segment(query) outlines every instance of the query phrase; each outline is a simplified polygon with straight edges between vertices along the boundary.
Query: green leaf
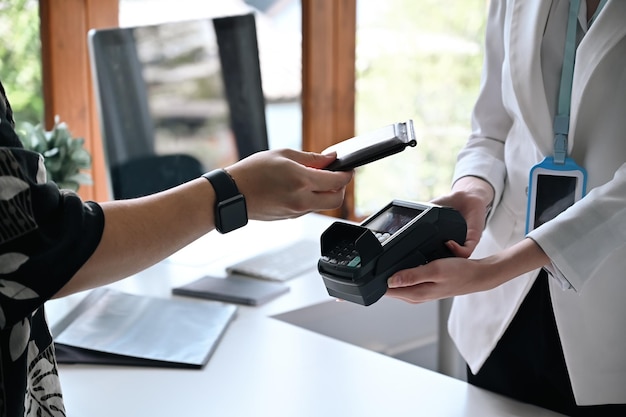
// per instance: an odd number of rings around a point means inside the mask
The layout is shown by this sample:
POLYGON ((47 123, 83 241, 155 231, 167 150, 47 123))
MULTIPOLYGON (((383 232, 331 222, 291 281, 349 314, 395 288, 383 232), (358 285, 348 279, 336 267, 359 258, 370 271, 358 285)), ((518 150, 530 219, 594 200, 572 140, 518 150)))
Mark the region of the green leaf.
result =
POLYGON ((56 182, 57 186, 61 189, 68 189, 73 191, 77 191, 79 187, 80 184, 74 181, 60 181, 56 182))
POLYGON ((77 190, 80 184, 92 184, 91 175, 80 170, 92 168, 92 157, 84 147, 85 138, 73 138, 67 124, 61 121, 57 115, 53 129, 47 132, 41 124, 33 125, 29 123, 22 123, 16 131, 25 148, 41 153, 44 157, 44 162, 49 180, 53 181, 61 188, 77 190))
POLYGON ((81 148, 76 150, 71 154, 71 158, 78 166, 78 167, 86 169, 91 167, 91 157, 89 153, 84 149, 81 148))
POLYGON ((92 185, 93 183, 91 176, 83 172, 81 172, 72 175, 66 179, 73 181, 74 181, 80 184, 88 185, 92 185))
POLYGON ((57 160, 60 156, 60 150, 58 147, 54 147, 45 151, 42 153, 45 158, 52 158, 50 159, 57 158, 57 160))

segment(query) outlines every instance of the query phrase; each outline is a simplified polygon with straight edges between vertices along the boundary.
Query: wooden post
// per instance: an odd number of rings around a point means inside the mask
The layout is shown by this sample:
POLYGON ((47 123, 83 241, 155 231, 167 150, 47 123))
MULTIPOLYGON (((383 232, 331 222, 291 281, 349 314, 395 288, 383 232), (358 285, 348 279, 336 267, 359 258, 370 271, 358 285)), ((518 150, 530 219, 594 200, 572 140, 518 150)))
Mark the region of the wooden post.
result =
POLYGON ((86 146, 93 158, 91 174, 94 181, 94 186, 81 186, 79 192, 82 198, 102 201, 110 199, 107 184, 103 150, 94 97, 91 76, 87 43, 87 33, 90 28, 118 27, 119 0, 39 0, 40 10, 44 102, 45 108, 45 123, 48 130, 52 127, 55 115, 59 115, 62 121, 65 121, 74 136, 85 138, 86 146))
MULTIPOLYGON (((355 72, 356 0, 302 0, 302 30, 303 34, 302 69, 303 150, 320 151, 337 142, 354 136, 355 128, 355 72)), ((324 213, 343 218, 353 217, 354 209, 354 190, 352 184, 348 189, 344 205, 339 209, 324 213)))

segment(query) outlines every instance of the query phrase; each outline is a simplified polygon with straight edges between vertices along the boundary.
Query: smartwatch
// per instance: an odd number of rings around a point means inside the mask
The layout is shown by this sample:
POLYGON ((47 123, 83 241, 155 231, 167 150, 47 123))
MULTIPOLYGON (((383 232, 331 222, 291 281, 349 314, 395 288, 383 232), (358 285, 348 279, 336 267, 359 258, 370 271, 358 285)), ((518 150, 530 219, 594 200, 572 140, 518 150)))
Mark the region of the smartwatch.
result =
POLYGON ((248 221, 245 198, 239 191, 234 180, 224 169, 217 169, 201 175, 208 180, 214 188, 216 199, 214 214, 215 218, 215 226, 218 231, 223 234, 234 230, 246 225, 248 221))

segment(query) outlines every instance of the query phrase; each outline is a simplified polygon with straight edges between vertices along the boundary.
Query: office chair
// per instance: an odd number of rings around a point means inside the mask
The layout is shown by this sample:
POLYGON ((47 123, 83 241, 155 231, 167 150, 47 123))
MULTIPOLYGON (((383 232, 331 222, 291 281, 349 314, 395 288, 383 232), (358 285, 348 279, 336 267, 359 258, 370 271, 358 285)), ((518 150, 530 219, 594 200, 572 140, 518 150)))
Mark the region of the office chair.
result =
POLYGON ((242 159, 258 151, 268 149, 268 139, 265 114, 265 99, 263 94, 255 20, 253 13, 245 15, 217 18, 213 19, 219 50, 220 60, 229 107, 232 127, 235 134, 239 158, 242 159))
POLYGON ((186 154, 168 154, 166 155, 150 155, 139 157, 117 164, 111 168, 111 174, 112 186, 115 191, 115 199, 126 199, 139 197, 163 191, 199 177, 205 172, 204 166, 195 158, 186 154))
MULTIPOLYGON (((90 57, 103 141, 111 191, 115 199, 129 198, 164 190, 188 180, 216 167, 205 166, 194 156, 178 154, 172 157, 158 153, 155 144, 155 122, 150 110, 144 68, 138 45, 153 33, 157 37, 160 29, 171 30, 176 25, 183 27, 193 22, 203 29, 214 30, 214 40, 218 53, 213 61, 203 63, 207 67, 221 68, 221 79, 224 96, 220 99, 228 109, 230 125, 240 159, 269 147, 265 114, 265 100, 262 88, 255 19, 253 14, 247 14, 184 22, 166 23, 149 27, 97 29, 89 32, 90 57)), ((164 49, 178 45, 162 45, 163 39, 147 39, 152 45, 164 49)))

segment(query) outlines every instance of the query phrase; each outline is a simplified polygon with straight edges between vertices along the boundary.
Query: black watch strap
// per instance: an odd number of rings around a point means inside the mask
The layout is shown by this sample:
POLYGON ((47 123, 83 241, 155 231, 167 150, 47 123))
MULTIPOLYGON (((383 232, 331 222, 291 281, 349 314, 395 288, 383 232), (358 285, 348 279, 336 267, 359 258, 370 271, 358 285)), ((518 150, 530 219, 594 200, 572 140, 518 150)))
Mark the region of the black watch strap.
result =
POLYGON ((214 188, 216 196, 215 211, 215 225, 217 230, 221 233, 226 233, 246 225, 248 221, 246 204, 244 196, 240 193, 233 178, 223 169, 217 169, 201 175, 208 180, 214 188))

